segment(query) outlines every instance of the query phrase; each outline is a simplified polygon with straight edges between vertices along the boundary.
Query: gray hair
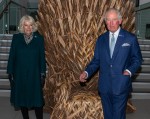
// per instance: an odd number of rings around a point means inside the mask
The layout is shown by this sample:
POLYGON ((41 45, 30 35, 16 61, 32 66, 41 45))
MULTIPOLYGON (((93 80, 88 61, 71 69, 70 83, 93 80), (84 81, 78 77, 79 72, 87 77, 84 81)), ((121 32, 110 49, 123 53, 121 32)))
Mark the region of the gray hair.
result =
POLYGON ((106 17, 109 12, 115 12, 118 16, 119 21, 121 18, 122 20, 122 16, 119 10, 115 8, 110 8, 105 12, 104 19, 106 22, 107 18, 106 17))
POLYGON ((32 31, 33 32, 37 31, 37 25, 34 19, 32 19, 34 18, 28 15, 24 15, 26 16, 23 16, 20 20, 18 28, 19 32, 24 33, 24 31, 23 26, 25 21, 26 21, 30 22, 33 26, 32 31))

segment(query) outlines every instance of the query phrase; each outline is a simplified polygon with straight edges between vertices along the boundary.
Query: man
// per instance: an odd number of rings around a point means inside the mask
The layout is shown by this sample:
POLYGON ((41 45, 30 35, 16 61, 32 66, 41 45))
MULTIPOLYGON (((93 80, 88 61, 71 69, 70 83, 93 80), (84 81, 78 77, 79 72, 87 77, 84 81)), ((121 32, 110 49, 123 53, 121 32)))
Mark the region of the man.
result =
POLYGON ((128 96, 131 90, 131 77, 137 70, 140 66, 142 62, 142 57, 139 45, 137 39, 134 35, 123 29, 120 26, 122 22, 122 17, 120 13, 117 9, 113 8, 110 8, 105 14, 104 18, 108 31, 100 36, 97 40, 93 58, 89 65, 86 67, 85 71, 81 73, 80 77, 80 81, 82 82, 86 82, 86 78, 87 79, 92 76, 92 74, 98 70, 99 68, 99 75, 98 88, 102 103, 104 115, 104 119, 125 119, 126 117, 126 108, 127 104, 128 96), (112 40, 114 40, 113 42, 112 44, 112 40))

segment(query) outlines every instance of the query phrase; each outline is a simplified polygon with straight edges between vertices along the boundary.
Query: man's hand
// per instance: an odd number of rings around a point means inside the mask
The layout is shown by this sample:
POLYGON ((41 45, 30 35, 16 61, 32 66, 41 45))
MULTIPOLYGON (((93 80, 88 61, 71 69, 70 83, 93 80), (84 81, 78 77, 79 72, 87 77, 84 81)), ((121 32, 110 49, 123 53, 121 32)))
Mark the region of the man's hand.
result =
POLYGON ((86 81, 87 75, 87 73, 85 71, 81 73, 80 76, 80 82, 86 82, 87 80, 86 81))
POLYGON ((125 71, 124 70, 123 75, 129 76, 131 74, 127 71, 125 71))

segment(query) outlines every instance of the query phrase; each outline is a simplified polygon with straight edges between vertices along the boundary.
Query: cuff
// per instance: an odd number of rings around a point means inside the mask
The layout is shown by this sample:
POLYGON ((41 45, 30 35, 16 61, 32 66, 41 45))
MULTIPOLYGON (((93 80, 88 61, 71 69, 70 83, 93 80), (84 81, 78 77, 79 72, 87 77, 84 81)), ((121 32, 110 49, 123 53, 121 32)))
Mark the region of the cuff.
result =
POLYGON ((130 75, 131 78, 132 74, 128 69, 124 70, 127 71, 130 75))
POLYGON ((83 71, 87 74, 86 80, 88 77, 88 72, 87 71, 83 71))

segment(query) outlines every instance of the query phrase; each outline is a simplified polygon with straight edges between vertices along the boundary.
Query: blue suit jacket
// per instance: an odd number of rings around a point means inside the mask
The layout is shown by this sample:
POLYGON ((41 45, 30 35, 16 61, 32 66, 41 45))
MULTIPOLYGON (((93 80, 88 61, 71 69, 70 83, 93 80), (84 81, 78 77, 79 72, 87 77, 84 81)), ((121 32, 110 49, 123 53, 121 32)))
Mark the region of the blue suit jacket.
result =
POLYGON ((109 32, 107 32, 99 36, 98 40, 97 40, 93 58, 89 65, 86 67, 85 71, 87 71, 89 77, 93 75, 93 73, 97 71, 99 68, 99 80, 98 84, 99 92, 106 93, 111 93, 115 94, 128 93, 131 89, 131 77, 129 76, 124 76, 123 74, 124 70, 128 69, 132 74, 133 75, 137 70, 141 64, 142 62, 142 57, 141 52, 136 36, 132 34, 125 30, 121 29, 118 36, 114 50, 112 58, 110 57, 109 44, 109 32))

